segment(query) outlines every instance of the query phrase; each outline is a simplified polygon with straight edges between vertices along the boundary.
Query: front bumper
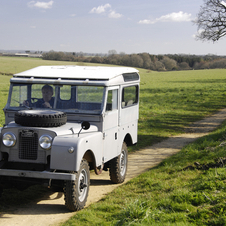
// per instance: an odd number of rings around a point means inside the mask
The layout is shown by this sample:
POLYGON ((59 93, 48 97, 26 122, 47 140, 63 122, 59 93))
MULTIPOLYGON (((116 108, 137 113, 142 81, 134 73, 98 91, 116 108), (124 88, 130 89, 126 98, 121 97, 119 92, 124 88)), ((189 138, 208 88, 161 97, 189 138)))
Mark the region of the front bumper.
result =
POLYGON ((36 171, 18 170, 4 169, 0 169, 0 176, 14 177, 27 178, 47 179, 60 180, 74 181, 76 179, 76 175, 74 174, 68 173, 64 173, 48 171, 36 171))

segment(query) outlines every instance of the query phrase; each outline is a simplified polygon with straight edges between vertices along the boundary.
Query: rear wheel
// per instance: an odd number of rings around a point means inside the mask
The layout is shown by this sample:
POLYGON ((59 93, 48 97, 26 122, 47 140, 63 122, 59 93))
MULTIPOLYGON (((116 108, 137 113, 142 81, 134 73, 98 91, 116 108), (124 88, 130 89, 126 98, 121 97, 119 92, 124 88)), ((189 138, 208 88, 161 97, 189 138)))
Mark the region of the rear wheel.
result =
POLYGON ((83 209, 86 203, 88 195, 90 182, 90 175, 88 163, 85 159, 81 163, 79 171, 76 174, 76 180, 74 181, 65 181, 64 191, 65 199, 65 204, 67 208, 71 211, 77 211, 83 209))
POLYGON ((111 181, 116 184, 124 182, 127 170, 128 156, 128 152, 126 143, 124 142, 122 146, 121 153, 120 155, 110 161, 109 169, 110 177, 111 181))

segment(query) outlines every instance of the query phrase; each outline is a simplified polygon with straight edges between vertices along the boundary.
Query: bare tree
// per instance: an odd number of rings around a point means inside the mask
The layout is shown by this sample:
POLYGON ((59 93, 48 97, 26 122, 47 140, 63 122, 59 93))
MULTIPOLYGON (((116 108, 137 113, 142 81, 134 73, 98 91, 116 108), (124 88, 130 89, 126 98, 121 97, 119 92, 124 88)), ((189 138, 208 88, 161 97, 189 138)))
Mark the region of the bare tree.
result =
POLYGON ((198 30, 197 39, 201 40, 206 41, 212 40, 213 42, 217 41, 221 38, 226 35, 226 2, 222 0, 204 0, 204 5, 200 7, 200 10, 198 14, 197 19, 193 22, 198 25, 198 30))
POLYGON ((117 51, 115 50, 109 50, 108 53, 108 55, 116 55, 117 53, 117 51))

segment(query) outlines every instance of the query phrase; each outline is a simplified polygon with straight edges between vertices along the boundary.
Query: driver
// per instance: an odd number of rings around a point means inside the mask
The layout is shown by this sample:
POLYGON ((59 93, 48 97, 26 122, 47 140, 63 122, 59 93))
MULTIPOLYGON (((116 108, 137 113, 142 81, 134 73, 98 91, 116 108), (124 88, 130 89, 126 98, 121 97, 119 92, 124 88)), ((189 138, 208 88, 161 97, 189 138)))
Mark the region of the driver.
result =
MULTIPOLYGON (((44 85, 42 88, 42 99, 39 99, 36 103, 32 104, 34 107, 41 108, 52 108, 54 104, 54 98, 52 97, 53 95, 53 89, 52 87, 48 85, 44 85)), ((28 106, 30 105, 28 101, 24 101, 24 105, 28 106)))

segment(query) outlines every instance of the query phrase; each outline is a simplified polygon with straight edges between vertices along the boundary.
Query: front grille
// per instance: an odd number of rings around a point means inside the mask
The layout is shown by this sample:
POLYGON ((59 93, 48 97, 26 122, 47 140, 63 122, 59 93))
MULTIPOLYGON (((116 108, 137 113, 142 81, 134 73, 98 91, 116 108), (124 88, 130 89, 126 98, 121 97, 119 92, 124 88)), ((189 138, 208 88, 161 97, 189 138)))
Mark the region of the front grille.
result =
POLYGON ((19 157, 20 159, 33 160, 37 160, 38 154, 38 135, 35 131, 31 130, 23 130, 19 132, 19 157))

